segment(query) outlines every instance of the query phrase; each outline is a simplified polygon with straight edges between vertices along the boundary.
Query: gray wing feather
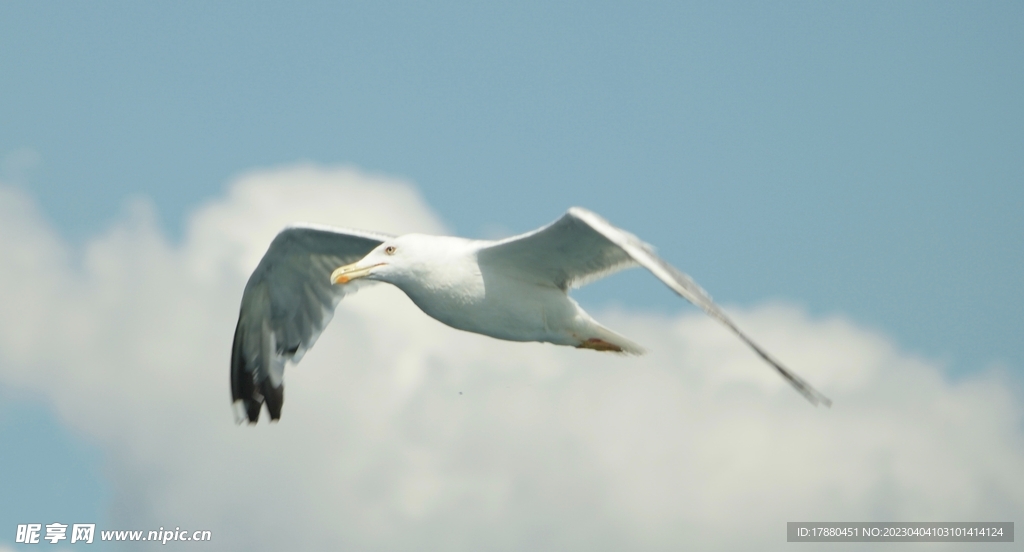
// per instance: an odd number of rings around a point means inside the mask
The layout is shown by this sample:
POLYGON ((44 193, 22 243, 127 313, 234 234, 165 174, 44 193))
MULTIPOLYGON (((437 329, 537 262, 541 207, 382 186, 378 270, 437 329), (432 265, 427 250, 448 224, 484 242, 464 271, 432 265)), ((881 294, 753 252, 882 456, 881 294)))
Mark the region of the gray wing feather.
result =
POLYGON ((335 307, 345 294, 355 291, 359 285, 332 286, 329 277, 334 268, 357 261, 390 236, 382 234, 311 225, 295 225, 287 228, 277 235, 247 282, 243 295, 232 349, 231 370, 232 397, 238 421, 256 422, 264 402, 272 420, 278 419, 283 401, 283 372, 286 361, 297 363, 313 345, 332 317, 335 307))
POLYGON ((831 400, 816 390, 800 377, 777 361, 735 325, 705 291, 690 277, 669 264, 656 255, 654 248, 628 232, 615 227, 593 212, 574 206, 561 218, 550 225, 529 233, 499 241, 478 254, 481 261, 501 265, 506 270, 519 272, 523 277, 565 289, 587 283, 621 269, 639 265, 647 269, 671 289, 725 325, 813 404, 831 405, 831 400))
POLYGON ((565 291, 585 284, 620 270, 638 265, 637 261, 576 213, 583 209, 573 208, 566 215, 549 225, 528 233, 502 240, 478 251, 478 261, 542 285, 552 285, 565 291))

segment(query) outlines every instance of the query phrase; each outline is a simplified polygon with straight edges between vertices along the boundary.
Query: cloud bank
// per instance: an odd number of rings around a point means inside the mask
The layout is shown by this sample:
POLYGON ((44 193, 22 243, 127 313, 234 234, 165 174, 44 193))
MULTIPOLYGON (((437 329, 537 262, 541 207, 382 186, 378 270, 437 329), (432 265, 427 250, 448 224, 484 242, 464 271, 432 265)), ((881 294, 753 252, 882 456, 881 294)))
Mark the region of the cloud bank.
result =
POLYGON ((118 527, 211 529, 216 550, 642 550, 786 548, 785 521, 1016 521, 1024 511, 1024 440, 1021 399, 999 371, 983 371, 969 379, 951 382, 934 362, 904 353, 885 337, 837 317, 815 318, 786 303, 730 310, 739 324, 836 402, 832 410, 813 409, 734 337, 694 308, 674 317, 635 311, 595 312, 596 318, 647 347, 649 354, 638 359, 538 344, 507 343, 450 329, 420 313, 400 291, 382 284, 344 300, 330 326, 299 366, 289 368, 282 422, 251 427, 233 425, 228 379, 230 345, 243 284, 278 229, 296 220, 393 232, 444 233, 445 227, 411 184, 353 170, 301 166, 246 174, 190 217, 183 242, 174 245, 158 230, 151 205, 138 200, 105 232, 77 251, 62 241, 24 192, 0 188, 0 384, 48 396, 63 421, 104 447, 114 496, 110 518, 118 527))

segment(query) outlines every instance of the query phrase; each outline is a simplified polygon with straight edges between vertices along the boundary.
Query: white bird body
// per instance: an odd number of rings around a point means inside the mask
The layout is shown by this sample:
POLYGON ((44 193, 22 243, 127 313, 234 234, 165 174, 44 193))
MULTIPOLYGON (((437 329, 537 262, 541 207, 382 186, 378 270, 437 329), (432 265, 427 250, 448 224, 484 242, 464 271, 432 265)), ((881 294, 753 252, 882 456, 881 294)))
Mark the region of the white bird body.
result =
POLYGON ((396 253, 390 256, 371 253, 356 265, 365 266, 388 260, 393 266, 400 263, 401 269, 380 270, 364 278, 393 284, 404 292, 426 314, 451 327, 505 340, 524 342, 533 341, 585 348, 599 340, 619 348, 621 352, 642 353, 642 348, 599 324, 561 289, 552 285, 517 277, 517 273, 495 270, 478 256, 479 251, 493 245, 494 242, 443 236, 429 236, 410 234, 387 241, 396 247, 396 253))
POLYGON ((279 418, 283 395, 283 372, 286 361, 297 363, 326 326, 338 301, 362 280, 387 282, 401 289, 424 313, 451 327, 509 341, 533 341, 622 353, 642 354, 642 347, 599 324, 568 295, 568 290, 627 267, 642 265, 677 293, 723 323, 814 404, 831 402, 783 366, 745 335, 692 279, 656 256, 652 247, 587 210, 571 208, 561 219, 536 231, 496 241, 413 234, 396 237, 373 233, 307 225, 288 227, 276 237, 245 287, 232 354, 231 371, 232 392, 239 420, 257 421, 262 404, 266 403, 272 420, 279 418))

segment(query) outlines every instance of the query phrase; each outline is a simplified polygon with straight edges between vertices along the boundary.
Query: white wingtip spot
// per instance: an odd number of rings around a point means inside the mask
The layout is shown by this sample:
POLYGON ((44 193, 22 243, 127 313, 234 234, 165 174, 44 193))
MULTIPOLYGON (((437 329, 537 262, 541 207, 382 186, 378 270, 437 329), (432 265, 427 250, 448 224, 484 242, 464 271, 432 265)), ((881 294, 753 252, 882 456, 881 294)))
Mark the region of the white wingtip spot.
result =
POLYGON ((244 401, 240 400, 237 400, 232 403, 232 408, 234 415, 236 424, 240 425, 246 423, 248 420, 248 416, 244 405, 244 401))

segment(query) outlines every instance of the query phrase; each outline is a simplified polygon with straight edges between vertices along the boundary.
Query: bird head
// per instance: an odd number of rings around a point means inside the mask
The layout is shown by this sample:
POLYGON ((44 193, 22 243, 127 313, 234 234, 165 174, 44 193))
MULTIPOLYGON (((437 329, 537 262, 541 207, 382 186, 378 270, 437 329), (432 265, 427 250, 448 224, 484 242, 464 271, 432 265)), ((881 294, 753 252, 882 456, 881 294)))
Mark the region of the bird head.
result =
POLYGON ((390 283, 402 287, 427 278, 458 263, 472 247, 473 241, 459 238, 432 236, 416 234, 408 234, 384 241, 357 262, 337 268, 331 275, 331 284, 346 284, 354 280, 362 278, 390 283))
POLYGON ((400 239, 396 238, 382 243, 357 262, 342 266, 333 271, 330 278, 332 284, 346 284, 352 281, 363 278, 374 280, 387 281, 387 275, 395 270, 394 266, 400 262, 401 257, 405 257, 403 246, 402 256, 398 257, 401 244, 397 243, 400 239))
POLYGON ((384 241, 357 262, 337 268, 331 275, 331 284, 346 284, 360 278, 398 284, 406 277, 415 277, 424 264, 430 260, 432 236, 423 236, 415 234, 408 234, 384 241))

